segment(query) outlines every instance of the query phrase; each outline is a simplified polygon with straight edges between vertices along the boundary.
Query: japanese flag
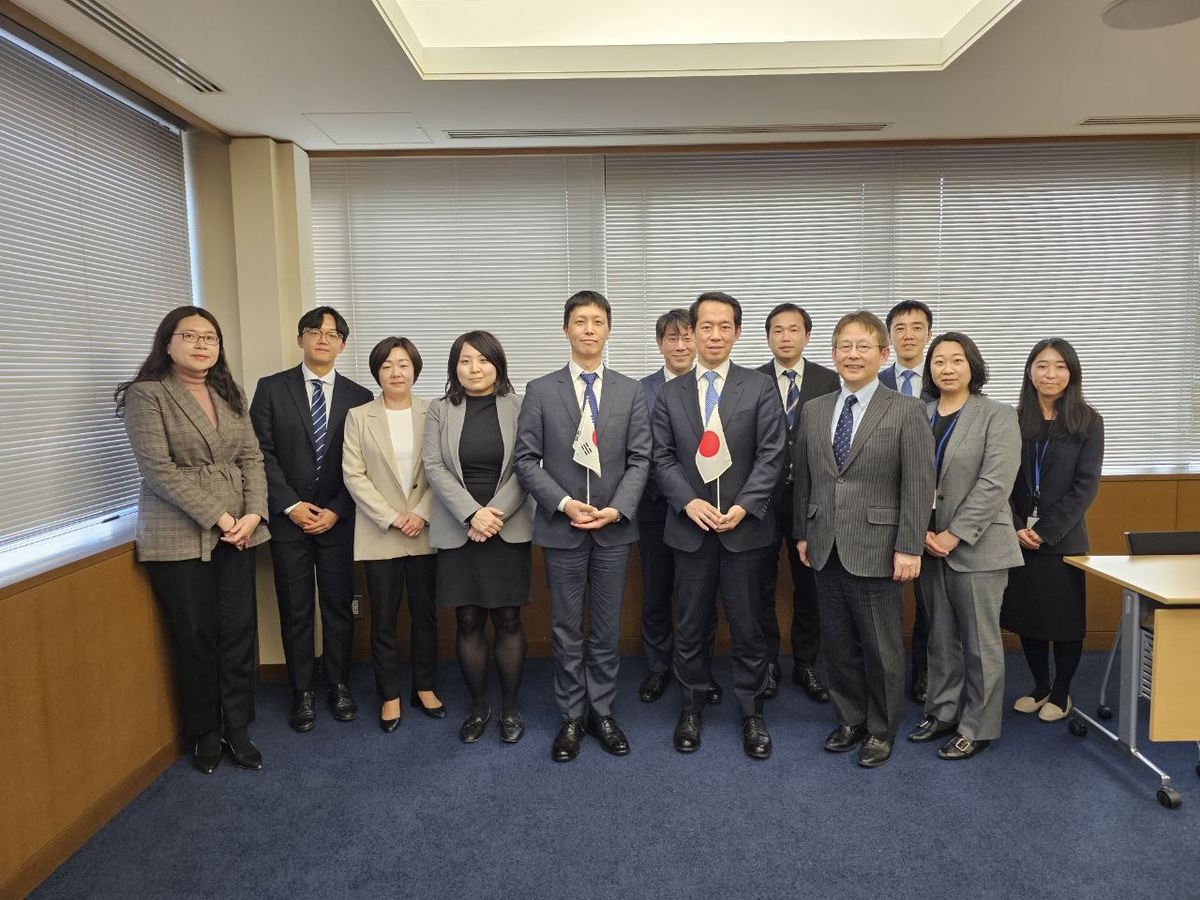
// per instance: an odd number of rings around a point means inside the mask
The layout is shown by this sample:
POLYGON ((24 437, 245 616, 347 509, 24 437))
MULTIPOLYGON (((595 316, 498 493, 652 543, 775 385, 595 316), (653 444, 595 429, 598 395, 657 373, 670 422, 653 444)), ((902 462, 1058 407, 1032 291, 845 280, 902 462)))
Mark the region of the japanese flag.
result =
POLYGON ((600 477, 601 471, 596 430, 589 403, 585 402, 582 409, 579 428, 573 442, 574 455, 573 460, 600 477))
POLYGON ((696 466, 704 482, 709 483, 716 479, 732 465, 732 459, 726 441, 720 416, 719 407, 715 407, 707 427, 702 435, 695 457, 696 466))

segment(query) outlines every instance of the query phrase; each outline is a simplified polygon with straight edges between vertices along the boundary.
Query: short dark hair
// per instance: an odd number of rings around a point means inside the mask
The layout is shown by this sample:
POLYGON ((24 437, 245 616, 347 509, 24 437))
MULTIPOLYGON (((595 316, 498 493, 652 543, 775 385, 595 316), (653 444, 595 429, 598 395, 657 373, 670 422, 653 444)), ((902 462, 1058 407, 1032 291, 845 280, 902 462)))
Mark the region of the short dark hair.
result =
POLYGON ((506 355, 500 341, 488 331, 476 330, 461 335, 454 341, 448 357, 445 396, 454 406, 461 405, 466 395, 465 390, 458 376, 457 367, 464 345, 468 344, 490 362, 496 371, 495 396, 502 396, 512 393, 514 389, 508 376, 506 355))
POLYGON ((740 329, 742 321, 742 308, 739 302, 729 294, 718 291, 710 291, 701 294, 690 306, 688 312, 689 326, 695 330, 698 319, 698 312, 700 304, 704 302, 717 302, 731 306, 733 310, 735 328, 740 329))
POLYGON ((931 374, 931 360, 937 347, 943 342, 955 342, 961 345, 969 365, 971 375, 968 387, 969 394, 980 394, 989 377, 988 368, 977 346, 969 336, 959 332, 947 332, 934 338, 926 354, 922 378, 922 389, 935 398, 940 397, 940 390, 931 374))
POLYGON ((563 327, 567 326, 571 313, 577 308, 592 305, 596 306, 603 310, 607 321, 610 326, 612 317, 610 304, 606 297, 597 291, 583 290, 575 293, 565 302, 563 317, 563 327))
POLYGON ((883 322, 873 313, 867 310, 858 310, 858 311, 844 315, 834 327, 831 343, 832 346, 836 346, 841 333, 845 328, 852 324, 856 324, 875 332, 880 347, 888 347, 888 332, 883 322))
POLYGON ((682 308, 674 308, 669 310, 657 319, 655 327, 656 343, 661 343, 669 330, 674 329, 684 333, 690 329, 688 311, 682 308))
POLYGON ((335 308, 328 306, 320 306, 303 314, 297 323, 297 336, 302 336, 305 330, 310 328, 321 329, 325 315, 330 315, 334 320, 336 329, 343 341, 347 341, 350 331, 346 320, 335 308))
POLYGON ((1037 342, 1027 356, 1017 408, 1018 419, 1023 438, 1027 440, 1039 440, 1047 434, 1079 442, 1085 439, 1098 413, 1085 399, 1082 390, 1082 368, 1077 352, 1067 340, 1059 337, 1050 337, 1037 342), (1036 357, 1048 348, 1052 348, 1061 355, 1069 373, 1069 381, 1062 395, 1055 402, 1056 417, 1048 426, 1041 412, 1036 388, 1031 380, 1031 369, 1036 357))
POLYGON ((786 312, 797 313, 802 317, 806 334, 811 334, 812 326, 812 321, 810 316, 807 311, 795 304, 790 302, 785 302, 778 305, 770 311, 766 319, 765 326, 766 333, 769 335, 771 330, 771 323, 774 317, 786 312))
POLYGON ((398 347, 404 350, 411 359, 413 366, 413 380, 414 384, 419 378, 422 368, 422 359, 414 343, 406 337, 400 336, 391 336, 383 339, 371 350, 369 357, 369 367, 372 375, 377 384, 381 384, 379 376, 380 368, 390 355, 392 351, 398 347))
POLYGON ((890 329, 894 318, 898 315, 906 312, 921 311, 926 316, 929 328, 932 329, 933 325, 933 314, 929 306, 920 301, 908 300, 899 303, 892 307, 887 314, 885 324, 885 328, 888 334, 890 334, 890 329))

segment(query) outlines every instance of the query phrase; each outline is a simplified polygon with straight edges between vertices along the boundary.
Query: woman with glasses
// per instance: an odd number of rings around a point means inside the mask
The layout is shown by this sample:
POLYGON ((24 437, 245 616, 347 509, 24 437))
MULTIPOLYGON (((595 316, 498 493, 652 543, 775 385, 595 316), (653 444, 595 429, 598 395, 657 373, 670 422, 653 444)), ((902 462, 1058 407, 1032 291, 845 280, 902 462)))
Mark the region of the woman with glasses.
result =
POLYGON ((356 504, 354 557, 363 560, 371 606, 371 652, 378 695, 382 703, 379 722, 382 731, 392 733, 401 723, 401 667, 396 634, 396 622, 402 598, 407 592, 411 623, 412 704, 429 717, 444 718, 447 712, 435 693, 438 632, 434 595, 436 566, 427 525, 431 516, 432 498, 421 457, 422 440, 427 424, 427 402, 411 393, 422 369, 422 359, 415 345, 407 337, 388 337, 379 342, 369 354, 369 368, 382 393, 374 401, 348 411, 343 454, 343 479, 356 504))
POLYGON ((1017 410, 1023 442, 1020 472, 1010 498, 1011 522, 1024 557, 1024 567, 1014 570, 1005 595, 1001 618, 1002 627, 1019 635, 1034 682, 1032 689, 1013 704, 1016 712, 1037 715, 1043 722, 1066 719, 1072 707, 1070 684, 1081 657, 1086 629, 1085 573, 1063 562, 1066 555, 1086 554, 1090 548, 1084 515, 1098 491, 1104 452, 1103 417, 1083 399, 1081 363, 1072 345, 1062 338, 1047 338, 1035 344, 1027 359, 1017 410), (1049 657, 1053 642, 1055 673, 1051 679, 1049 657))
POLYGON ((937 753, 944 760, 963 760, 975 756, 1000 735, 1004 684, 1004 654, 999 619, 1001 602, 1011 567, 1022 565, 1020 550, 1009 524, 1008 500, 1020 461, 1020 434, 1014 409, 984 397, 981 392, 988 379, 987 368, 975 343, 965 334, 950 331, 934 339, 927 353, 922 378, 923 389, 935 398, 926 405, 934 438, 935 489, 929 527, 925 537, 920 580, 929 620, 928 677, 924 716, 907 738, 921 744, 950 736, 937 753))
POLYGON ((438 550, 438 606, 456 608, 458 659, 472 699, 471 709, 460 730, 460 740, 472 744, 480 739, 491 717, 487 686, 489 651, 485 626, 490 618, 494 633, 492 652, 499 675, 501 694, 500 740, 511 744, 521 739, 525 729, 518 702, 527 644, 519 609, 529 603, 532 527, 532 508, 512 469, 517 420, 521 405, 508 377, 506 357, 499 341, 487 331, 473 331, 456 338, 448 357, 446 395, 430 405, 422 455, 434 496, 431 541, 438 550))
POLYGON ((184 305, 169 312, 156 331, 150 353, 132 380, 119 384, 114 397, 142 477, 135 542, 138 559, 146 565, 153 592, 165 609, 174 644, 184 729, 192 744, 192 764, 209 775, 221 761, 222 744, 228 747, 236 765, 259 769, 263 758, 247 732, 254 717, 253 683, 257 616, 254 547, 270 539, 263 520, 268 510, 263 458, 248 415, 244 395, 229 371, 216 318, 204 309, 184 305))

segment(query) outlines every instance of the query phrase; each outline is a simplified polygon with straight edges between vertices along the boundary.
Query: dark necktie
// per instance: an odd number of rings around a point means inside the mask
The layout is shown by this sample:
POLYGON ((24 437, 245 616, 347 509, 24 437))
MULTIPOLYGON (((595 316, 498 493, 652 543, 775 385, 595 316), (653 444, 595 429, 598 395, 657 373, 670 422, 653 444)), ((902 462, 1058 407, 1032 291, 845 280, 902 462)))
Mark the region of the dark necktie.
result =
POLYGON ((598 377, 597 373, 582 372, 579 377, 585 382, 584 399, 590 410, 592 418, 593 426, 598 426, 598 404, 594 389, 594 385, 598 377))
POLYGON ((909 396, 913 396, 913 390, 911 380, 916 374, 914 370, 906 370, 901 374, 902 382, 900 393, 909 396))
POLYGON ((322 383, 320 379, 311 379, 312 390, 311 401, 311 409, 316 455, 316 468, 319 475, 326 445, 327 417, 327 408, 322 383))
POLYGON ((839 471, 843 468, 850 451, 853 428, 853 407, 857 402, 857 397, 851 393, 846 399, 835 428, 833 446, 835 458, 839 471))
POLYGON ((785 411, 787 422, 789 429, 794 426, 798 410, 799 394, 799 390, 796 383, 797 373, 794 369, 788 369, 783 373, 789 380, 789 385, 786 397, 785 407, 785 411))

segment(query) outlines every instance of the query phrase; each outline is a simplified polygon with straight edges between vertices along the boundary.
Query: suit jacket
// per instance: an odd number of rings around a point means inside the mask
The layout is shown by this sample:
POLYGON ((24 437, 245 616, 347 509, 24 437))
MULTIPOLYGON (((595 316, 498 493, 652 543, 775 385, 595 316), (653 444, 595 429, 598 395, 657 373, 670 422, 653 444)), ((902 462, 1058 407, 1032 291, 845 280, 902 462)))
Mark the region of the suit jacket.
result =
MULTIPOLYGON (((1008 501, 1020 464, 1021 446, 1020 431, 1015 411, 1012 407, 972 394, 964 405, 943 450, 941 475, 937 483, 934 528, 936 532, 948 530, 962 541, 945 559, 950 568, 962 572, 989 571, 1023 565, 1023 557, 1012 525, 1008 501)), ((931 418, 935 412, 938 401, 930 401, 925 410, 931 418)))
POLYGON ((345 487, 355 503, 354 556, 356 560, 379 560, 432 553, 429 527, 423 528, 415 539, 390 526, 398 516, 412 511, 428 523, 431 517, 432 495, 422 463, 421 454, 428 403, 419 397, 412 397, 412 408, 414 469, 406 497, 396 465, 394 448, 386 409, 381 396, 369 403, 349 410, 345 418, 342 469, 345 487))
MULTIPOLYGON (((429 404, 422 454, 426 475, 431 485, 433 498, 433 517, 430 524, 430 538, 433 548, 450 549, 464 546, 468 538, 469 521, 480 506, 464 485, 459 450, 466 409, 465 403, 455 405, 443 397, 429 404)), ((511 543, 529 542, 533 535, 533 506, 516 476, 513 462, 518 418, 522 404, 519 396, 511 393, 496 397, 496 408, 503 446, 501 473, 495 493, 486 505, 504 510, 504 523, 499 538, 511 543)))
MULTIPOLYGON (((1089 549, 1085 513, 1098 492, 1104 454, 1104 426, 1102 417, 1097 414, 1083 441, 1051 440, 1042 463, 1041 501, 1039 505, 1040 518, 1034 530, 1045 542, 1039 553, 1071 555, 1087 553, 1089 549)), ((1022 456, 1022 465, 1010 498, 1013 528, 1020 529, 1026 527, 1026 518, 1031 513, 1034 473, 1029 462, 1032 441, 1026 441, 1022 456)))
POLYGON ((533 542, 545 547, 568 549, 580 546, 589 533, 601 547, 633 543, 638 537, 636 513, 649 471, 651 437, 643 390, 635 381, 611 369, 604 367, 597 427, 601 477, 590 476, 591 504, 597 508, 614 507, 621 515, 621 520, 592 531, 579 530, 556 508, 565 495, 583 501, 587 495, 586 468, 573 461, 573 442, 582 415, 568 366, 529 382, 519 416, 514 464, 520 483, 536 501, 533 542))
POLYGON ((208 561, 221 536, 214 525, 227 512, 237 518, 254 512, 264 519, 252 534, 247 546, 259 545, 270 538, 267 522, 267 489, 262 456, 248 416, 238 414, 214 392, 209 392, 219 420, 215 428, 195 397, 177 377, 170 373, 161 381, 141 381, 130 386, 125 397, 124 425, 142 478, 135 540, 138 559, 144 562, 198 559, 208 561))
POLYGON ((684 507, 696 497, 716 505, 718 480, 722 509, 740 504, 748 513, 735 529, 718 534, 724 548, 737 552, 774 545, 779 541, 771 501, 783 465, 786 440, 785 420, 774 380, 755 371, 731 363, 718 406, 732 464, 719 479, 705 485, 695 464, 695 456, 703 431, 695 370, 666 383, 660 391, 653 418, 654 452, 654 475, 670 509, 664 528, 664 542, 669 546, 690 553, 700 548, 706 534, 684 513, 684 507))
POLYGON ((272 535, 275 541, 299 541, 307 537, 284 511, 302 500, 336 512, 340 520, 329 530, 316 538, 323 544, 345 544, 352 539, 354 503, 345 487, 342 472, 342 448, 346 411, 373 400, 373 392, 340 374, 335 375, 332 401, 327 412, 326 447, 319 479, 316 468, 316 451, 310 411, 310 394, 299 366, 260 379, 249 412, 263 453, 267 480, 272 535))
POLYGON ((849 573, 864 577, 891 577, 894 572, 894 552, 921 555, 934 494, 934 447, 931 429, 921 401, 881 387, 874 394, 855 433, 845 467, 839 473, 833 452, 831 429, 838 394, 828 394, 808 403, 801 414, 802 426, 794 447, 794 503, 793 532, 797 540, 807 540, 810 564, 819 569, 825 567, 836 541, 840 561, 849 573))
MULTIPOLYGON (((899 386, 897 382, 895 370, 895 362, 879 370, 878 379, 881 384, 890 389, 899 392, 899 386)), ((935 399, 923 386, 920 396, 921 400, 926 402, 935 399)))
MULTIPOLYGON (((781 509, 785 501, 789 501, 788 486, 794 479, 792 471, 793 448, 800 421, 800 412, 807 402, 819 396, 840 390, 840 379, 835 371, 804 358, 799 398, 795 420, 790 428, 786 428, 786 409, 781 399, 780 407, 784 412, 784 419, 787 441, 783 466, 781 470, 780 478, 773 496, 773 502, 777 510, 781 509)), ((778 395, 778 383, 773 360, 757 369, 769 377, 776 386, 778 395)), ((791 512, 790 507, 785 511, 789 520, 791 512)))
MULTIPOLYGON (((651 470, 637 513, 639 521, 665 521, 667 514, 667 504, 659 488, 651 470)), ((639 380, 643 389, 648 415, 652 419, 659 390, 666 383, 665 370, 661 368, 639 380)))

